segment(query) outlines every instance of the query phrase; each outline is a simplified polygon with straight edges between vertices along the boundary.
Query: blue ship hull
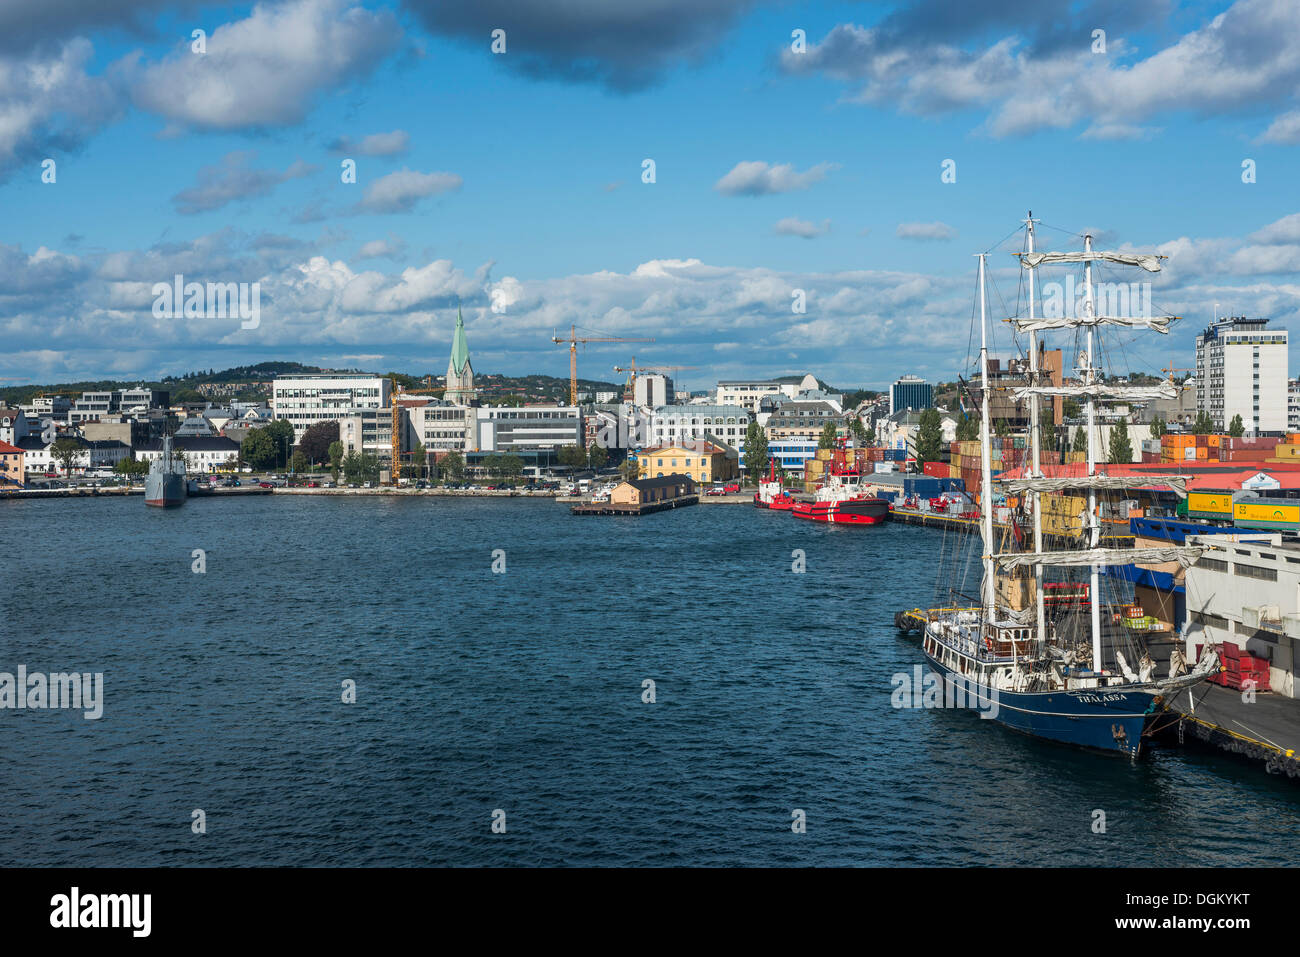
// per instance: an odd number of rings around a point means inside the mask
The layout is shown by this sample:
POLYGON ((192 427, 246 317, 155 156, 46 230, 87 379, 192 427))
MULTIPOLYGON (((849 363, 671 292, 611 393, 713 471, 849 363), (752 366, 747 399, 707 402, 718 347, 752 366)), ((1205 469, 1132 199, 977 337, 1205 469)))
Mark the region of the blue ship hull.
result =
POLYGON ((945 684, 965 694, 970 707, 991 712, 996 701, 996 712, 991 719, 1014 730, 1036 737, 1090 749, 1135 756, 1139 754, 1148 714, 1155 709, 1155 693, 1145 691, 1101 689, 1077 691, 1024 692, 998 691, 994 697, 990 689, 940 663, 927 652, 926 657, 931 668, 944 679, 945 684))

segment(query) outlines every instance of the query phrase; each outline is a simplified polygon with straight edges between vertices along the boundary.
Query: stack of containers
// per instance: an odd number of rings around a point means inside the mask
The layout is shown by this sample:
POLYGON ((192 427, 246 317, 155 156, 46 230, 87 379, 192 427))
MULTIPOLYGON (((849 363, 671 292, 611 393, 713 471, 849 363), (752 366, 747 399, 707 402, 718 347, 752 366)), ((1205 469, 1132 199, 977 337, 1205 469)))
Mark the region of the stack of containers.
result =
MULTIPOLYGON (((1248 680, 1252 682, 1255 691, 1270 691, 1269 664, 1267 660, 1241 651, 1237 644, 1226 642, 1221 647, 1221 663, 1226 670, 1214 674, 1207 680, 1225 687, 1240 691, 1248 680)), ((1198 654, 1202 646, 1198 646, 1198 654)))
POLYGON ((1266 462, 1270 459, 1276 457, 1276 450, 1279 443, 1276 438, 1250 438, 1225 436, 1221 438, 1220 453, 1220 462, 1266 462))

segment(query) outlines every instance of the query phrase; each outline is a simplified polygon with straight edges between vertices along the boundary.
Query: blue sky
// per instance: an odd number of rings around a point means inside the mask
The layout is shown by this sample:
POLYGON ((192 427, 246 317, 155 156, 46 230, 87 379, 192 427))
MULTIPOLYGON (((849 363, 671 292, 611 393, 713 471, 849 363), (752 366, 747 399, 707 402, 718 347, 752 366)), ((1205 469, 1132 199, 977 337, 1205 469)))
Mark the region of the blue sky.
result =
MULTIPOLYGON (((698 366, 683 382, 700 389, 718 378, 810 371, 838 385, 881 387, 904 371, 951 379, 967 356, 975 253, 999 244, 1033 208, 1042 245, 1078 244, 1077 231, 1093 229, 1105 244, 1170 255, 1154 289, 1156 306, 1185 317, 1167 342, 1135 337, 1123 352, 1131 370, 1190 364, 1192 338, 1215 310, 1268 316, 1284 327, 1300 314, 1300 103, 1300 10, 1283 0, 1131 5, 1106 0, 968 5, 940 0, 838 4, 663 0, 628 6, 585 0, 379 3, 317 0, 227 6, 118 0, 15 0, 0 13, 0 375, 29 381, 148 376, 271 359, 418 372, 443 371, 459 299, 478 371, 567 373, 567 357, 548 338, 571 323, 600 334, 656 337, 656 343, 587 348, 579 372, 607 378, 627 359, 698 366), (263 314, 256 330, 229 319, 156 318, 151 287, 179 272, 188 280, 260 283, 263 314), (357 183, 340 183, 340 162, 356 160, 357 183), (793 289, 807 291, 807 313, 790 312, 793 289), (491 53, 491 31, 506 30, 506 53, 491 53), (191 30, 206 30, 206 53, 191 52, 191 30), (956 183, 940 182, 945 159, 956 161, 956 183), (643 159, 655 160, 656 183, 642 183, 643 159), (44 159, 56 161, 56 182, 41 182, 44 159), (1242 183, 1244 160, 1255 161, 1256 182, 1242 183), (1095 29, 1106 30, 1106 51, 1093 51, 1095 29), (793 30, 805 31, 806 50, 792 50, 793 30)), ((1014 238, 990 260, 998 295, 1015 300, 1014 238)))

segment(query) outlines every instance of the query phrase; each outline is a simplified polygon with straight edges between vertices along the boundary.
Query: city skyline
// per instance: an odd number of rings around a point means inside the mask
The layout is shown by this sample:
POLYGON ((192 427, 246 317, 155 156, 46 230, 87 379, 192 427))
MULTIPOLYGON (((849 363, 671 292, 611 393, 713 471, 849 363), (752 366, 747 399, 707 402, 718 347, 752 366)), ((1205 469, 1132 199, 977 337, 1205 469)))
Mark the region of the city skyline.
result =
POLYGON ((69 18, 55 5, 18 2, 0 15, 0 325, 8 339, 0 375, 33 382, 142 378, 280 359, 330 367, 437 369, 445 365, 460 301, 477 366, 488 373, 565 375, 568 357, 548 339, 569 324, 617 336, 654 336, 653 345, 589 347, 578 359, 581 377, 608 380, 626 359, 695 365, 684 386, 810 371, 839 387, 884 389, 903 372, 951 382, 968 351, 975 252, 996 248, 989 272, 1001 300, 1015 301, 1017 244, 999 245, 1031 208, 1041 220, 1037 245, 1080 247, 1075 231, 1092 230, 1097 243, 1170 256, 1150 282, 1155 309, 1184 317, 1168 338, 1128 354, 1131 372, 1192 364, 1195 336, 1219 313, 1265 318, 1284 330, 1300 311, 1300 207, 1293 196, 1300 68, 1285 55, 1300 39, 1300 15, 1279 0, 1113 9, 1105 3, 1036 5, 1034 18, 983 8, 951 16, 934 0, 885 4, 669 3, 616 15, 600 5, 374 3, 291 0, 261 4, 99 3, 69 18), (261 321, 157 317, 152 286, 174 280, 260 284, 261 321), (344 161, 356 161, 356 183, 341 182, 344 161), (791 311, 801 289, 807 311, 791 311))

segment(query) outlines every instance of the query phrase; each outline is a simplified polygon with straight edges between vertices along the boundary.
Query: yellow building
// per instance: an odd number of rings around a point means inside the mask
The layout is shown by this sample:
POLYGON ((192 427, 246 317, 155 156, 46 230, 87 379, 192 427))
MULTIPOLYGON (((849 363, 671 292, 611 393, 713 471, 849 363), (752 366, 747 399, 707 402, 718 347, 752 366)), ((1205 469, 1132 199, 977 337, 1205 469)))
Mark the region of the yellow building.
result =
POLYGON ((676 474, 685 475, 702 484, 723 482, 736 478, 739 471, 736 457, 726 449, 713 443, 702 441, 690 441, 676 445, 667 445, 636 452, 640 478, 654 478, 676 474))

